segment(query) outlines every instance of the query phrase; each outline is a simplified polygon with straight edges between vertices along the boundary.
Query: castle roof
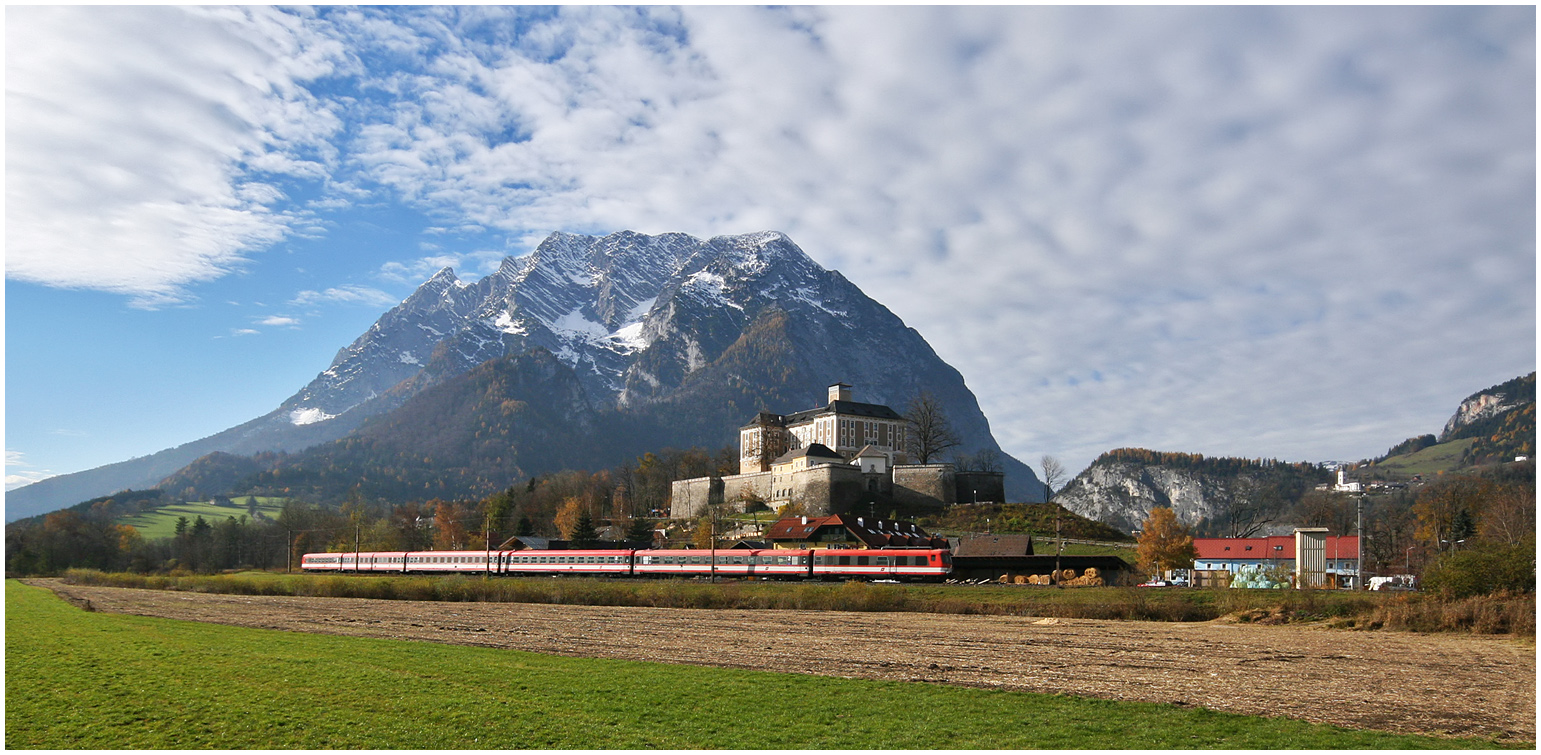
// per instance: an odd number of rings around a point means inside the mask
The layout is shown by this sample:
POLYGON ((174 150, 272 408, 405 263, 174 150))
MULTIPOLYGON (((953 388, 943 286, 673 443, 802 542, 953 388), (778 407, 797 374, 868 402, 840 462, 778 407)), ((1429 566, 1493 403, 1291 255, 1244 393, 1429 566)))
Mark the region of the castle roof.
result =
POLYGON ((831 414, 894 420, 905 419, 888 406, 850 401, 837 400, 831 402, 825 407, 806 410, 787 415, 784 419, 788 425, 795 424, 818 417, 831 414))
POLYGON ((786 463, 801 457, 826 458, 844 463, 844 457, 822 444, 812 443, 805 447, 791 451, 774 460, 773 464, 786 463))
POLYGON ((880 450, 870 444, 861 448, 852 458, 877 457, 887 458, 888 454, 884 451, 880 450))

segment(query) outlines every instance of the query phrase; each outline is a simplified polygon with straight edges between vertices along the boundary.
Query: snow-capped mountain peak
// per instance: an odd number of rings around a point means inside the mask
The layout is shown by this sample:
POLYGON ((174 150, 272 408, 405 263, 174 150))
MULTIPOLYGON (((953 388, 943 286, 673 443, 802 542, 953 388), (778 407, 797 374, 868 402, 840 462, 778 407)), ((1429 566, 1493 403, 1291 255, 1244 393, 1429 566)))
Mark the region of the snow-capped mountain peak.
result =
POLYGON ((599 237, 555 232, 528 254, 504 259, 497 272, 468 285, 444 267, 336 357, 331 367, 286 404, 297 423, 324 421, 429 370, 441 378, 461 373, 485 361, 542 346, 577 371, 590 397, 600 405, 622 402, 633 360, 645 350, 660 348, 650 359, 678 362, 688 373, 715 347, 696 338, 670 339, 689 330, 680 320, 697 321, 719 310, 740 326, 749 312, 772 303, 795 307, 807 305, 826 314, 839 312, 824 304, 830 275, 782 233, 771 231, 703 240, 676 232, 653 236, 627 231, 599 237))

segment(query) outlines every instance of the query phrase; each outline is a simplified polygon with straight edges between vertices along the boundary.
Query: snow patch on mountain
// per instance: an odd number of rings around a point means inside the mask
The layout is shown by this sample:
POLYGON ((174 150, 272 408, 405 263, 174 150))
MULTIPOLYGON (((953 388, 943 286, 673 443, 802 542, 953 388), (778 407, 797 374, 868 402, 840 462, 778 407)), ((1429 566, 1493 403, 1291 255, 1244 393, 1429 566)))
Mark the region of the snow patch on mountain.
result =
POLYGON ((335 418, 335 415, 329 414, 317 408, 302 408, 294 410, 290 413, 290 420, 293 425, 300 426, 313 424, 335 418))
POLYGON ((524 335, 527 331, 523 324, 514 322, 509 312, 505 311, 500 313, 491 322, 492 327, 498 331, 512 335, 524 335))
POLYGON ((649 344, 643 333, 644 323, 639 320, 621 328, 607 337, 611 342, 624 351, 638 351, 646 348, 649 344))

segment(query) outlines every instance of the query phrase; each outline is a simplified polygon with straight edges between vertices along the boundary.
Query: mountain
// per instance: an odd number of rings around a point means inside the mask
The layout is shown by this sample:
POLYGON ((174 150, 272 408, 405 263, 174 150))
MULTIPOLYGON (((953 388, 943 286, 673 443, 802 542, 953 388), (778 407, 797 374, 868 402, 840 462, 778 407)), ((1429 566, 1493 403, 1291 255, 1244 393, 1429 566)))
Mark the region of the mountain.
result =
POLYGON ((1462 457, 1463 465, 1508 461, 1519 455, 1534 457, 1536 433, 1535 424, 1536 374, 1532 372, 1473 394, 1462 401, 1456 412, 1446 424, 1438 439, 1441 444, 1467 438, 1477 439, 1462 457))
MULTIPOLYGON (((768 232, 703 240, 682 234, 647 235, 623 232, 600 237, 555 233, 526 256, 505 259, 496 273, 467 284, 446 267, 337 354, 330 366, 271 413, 211 437, 137 460, 35 483, 8 494, 7 520, 122 488, 151 486, 189 463, 214 452, 241 454, 283 450, 286 459, 346 437, 381 437, 386 426, 419 428, 418 423, 382 419, 425 393, 497 360, 512 360, 498 370, 566 370, 575 385, 567 389, 576 415, 591 423, 573 434, 618 433, 592 454, 577 451, 560 460, 534 462, 531 440, 510 429, 511 455, 528 460, 505 469, 520 476, 544 473, 553 462, 576 468, 610 464, 616 455, 668 445, 713 447, 736 443, 737 429, 760 409, 786 413, 822 404, 825 386, 842 381, 856 386, 858 400, 901 407, 924 389, 939 400, 966 443, 960 451, 1000 450, 976 401, 957 371, 943 362, 919 334, 837 272, 823 269, 782 233, 768 232)), ((1040 486, 1030 467, 1004 455, 1008 497, 1031 501, 1040 486)), ((478 390, 460 382, 450 392, 478 390)), ((505 386, 521 384, 507 373, 505 386)), ((426 438, 403 438, 407 446, 426 438)))
MULTIPOLYGON (((1191 526, 1206 521, 1229 529, 1235 520, 1245 520, 1259 510, 1279 511, 1315 483, 1328 481, 1327 474, 1311 465, 1210 458, 1189 454, 1120 449, 1102 455, 1058 494, 1055 500, 1076 513, 1128 530, 1138 528, 1155 505, 1173 508, 1179 520, 1191 526)), ((1431 434, 1412 437, 1392 447, 1385 456, 1352 472, 1354 479, 1400 481, 1413 477, 1512 460, 1517 456, 1535 455, 1535 372, 1473 394, 1462 401, 1438 438, 1431 434)))
POLYGON ((1120 449, 1103 454, 1056 495, 1055 501, 1074 513, 1109 524, 1125 532, 1140 528, 1153 506, 1172 508, 1180 521, 1191 526, 1206 520, 1243 529, 1247 522, 1297 499, 1315 484, 1328 481, 1328 473, 1311 464, 1289 464, 1276 461, 1205 457, 1201 455, 1150 451, 1143 449, 1120 449))

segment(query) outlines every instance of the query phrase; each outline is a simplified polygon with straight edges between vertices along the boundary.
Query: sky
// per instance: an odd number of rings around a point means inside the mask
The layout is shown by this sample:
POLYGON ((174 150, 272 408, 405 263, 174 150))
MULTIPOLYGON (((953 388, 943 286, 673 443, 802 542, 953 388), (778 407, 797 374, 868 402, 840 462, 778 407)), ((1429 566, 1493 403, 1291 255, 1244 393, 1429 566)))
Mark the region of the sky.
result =
POLYGON ((270 411, 327 367, 335 354, 443 265, 472 280, 553 233, 682 232, 701 237, 776 229, 899 315, 965 376, 1003 449, 1033 466, 1050 454, 1074 472, 1118 446, 1303 462, 1370 458, 1409 436, 1438 431, 1464 396, 1536 369, 1536 23, 1534 7, 562 7, 9 7, 5 8, 5 487, 140 456, 214 433, 270 411))

